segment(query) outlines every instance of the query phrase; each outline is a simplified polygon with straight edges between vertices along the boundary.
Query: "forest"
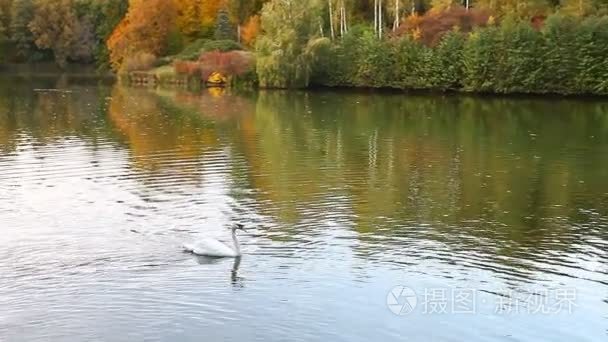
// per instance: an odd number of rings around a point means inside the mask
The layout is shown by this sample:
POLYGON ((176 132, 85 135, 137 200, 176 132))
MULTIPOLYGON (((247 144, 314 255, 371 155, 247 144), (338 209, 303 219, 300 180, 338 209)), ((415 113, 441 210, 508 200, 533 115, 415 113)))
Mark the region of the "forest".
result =
POLYGON ((100 71, 110 70, 118 74, 140 71, 164 72, 205 80, 215 71, 246 79, 263 88, 348 87, 447 90, 473 92, 508 93, 608 94, 608 0, 310 0, 306 1, 286 0, 0 0, 0 61, 6 68, 17 63, 29 64, 53 62, 62 69, 74 64, 94 65, 100 71))

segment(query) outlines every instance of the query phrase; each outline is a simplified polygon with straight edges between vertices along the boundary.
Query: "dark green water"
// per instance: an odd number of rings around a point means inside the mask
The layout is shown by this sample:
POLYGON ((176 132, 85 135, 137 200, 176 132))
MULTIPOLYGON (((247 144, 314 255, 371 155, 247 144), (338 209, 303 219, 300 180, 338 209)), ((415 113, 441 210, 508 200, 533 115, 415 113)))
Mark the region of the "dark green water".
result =
POLYGON ((87 79, 3 79, 0 85, 0 341, 158 340, 289 341, 606 341, 608 331, 608 100, 519 99, 326 92, 193 93, 120 88, 87 79), (180 244, 208 236, 229 239, 228 223, 239 220, 250 229, 240 237, 244 253, 242 259, 210 260, 183 253, 180 244), (62 92, 34 90, 61 87, 62 92))

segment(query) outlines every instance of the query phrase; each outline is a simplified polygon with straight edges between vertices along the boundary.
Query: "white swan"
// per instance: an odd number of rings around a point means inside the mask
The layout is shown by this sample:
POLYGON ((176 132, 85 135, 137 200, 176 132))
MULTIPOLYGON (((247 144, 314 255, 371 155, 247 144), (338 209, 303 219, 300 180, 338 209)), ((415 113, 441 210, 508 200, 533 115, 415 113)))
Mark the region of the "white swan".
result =
POLYGON ((215 257, 237 257, 241 255, 240 245, 236 235, 236 230, 241 230, 246 231, 241 223, 231 226, 234 248, 231 248, 225 244, 213 238, 206 238, 195 242, 191 244, 184 244, 183 247, 187 251, 197 255, 215 257))

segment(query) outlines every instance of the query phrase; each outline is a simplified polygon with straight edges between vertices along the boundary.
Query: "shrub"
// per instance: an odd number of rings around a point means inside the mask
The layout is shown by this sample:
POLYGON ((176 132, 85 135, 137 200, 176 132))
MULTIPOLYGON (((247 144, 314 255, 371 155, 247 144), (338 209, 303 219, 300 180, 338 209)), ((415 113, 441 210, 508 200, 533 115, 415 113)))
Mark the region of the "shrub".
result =
POLYGON ((219 51, 224 52, 238 50, 243 50, 242 46, 238 43, 232 40, 210 40, 206 41, 201 50, 205 52, 208 51, 219 51))
POLYGON ((208 78, 212 72, 219 72, 227 76, 240 75, 244 74, 252 70, 254 63, 254 59, 252 54, 247 52, 239 51, 222 52, 216 51, 209 52, 206 52, 201 55, 199 59, 199 63, 201 66, 201 77, 204 79, 208 78))
POLYGON ((500 39, 500 32, 498 28, 494 27, 487 27, 489 28, 480 29, 470 34, 465 44, 463 54, 463 76, 463 89, 469 91, 488 92, 493 91, 498 74, 497 71, 498 57, 502 52, 497 50, 500 39))
POLYGON ((574 51, 576 63, 575 65, 576 73, 574 80, 574 92, 581 93, 608 94, 608 17, 589 17, 582 21, 577 27, 575 46, 576 47, 574 51))
POLYGON ((120 73, 126 73, 134 71, 144 71, 152 69, 155 66, 156 58, 153 54, 145 52, 140 52, 130 56, 125 57, 120 69, 120 73))
POLYGON ((199 62, 193 61, 187 61, 177 60, 173 62, 173 67, 176 74, 181 75, 193 76, 197 76, 201 74, 202 66, 199 62))
POLYGON ((161 57, 157 59, 154 66, 157 67, 168 65, 172 64, 175 59, 174 56, 164 56, 166 57, 161 57))
POLYGON ((202 48, 211 40, 205 39, 199 39, 192 42, 185 47, 180 53, 175 56, 175 59, 186 60, 197 60, 200 55, 202 48))
POLYGON ((425 65, 427 68, 425 75, 427 82, 426 86, 441 90, 453 90, 462 88, 463 70, 463 50, 465 42, 465 36, 460 32, 456 30, 445 34, 441 40, 435 48, 427 50, 430 58, 425 65))
POLYGON ((544 92, 544 85, 540 82, 542 78, 543 54, 543 38, 541 33, 533 28, 530 22, 526 21, 516 21, 506 20, 500 27, 500 41, 499 45, 502 52, 497 59, 497 73, 494 91, 504 93, 513 93, 544 92))
POLYGON ((178 54, 174 56, 174 59, 179 60, 185 60, 196 61, 200 57, 201 53, 209 51, 213 51, 217 50, 222 52, 238 50, 242 50, 242 46, 236 42, 231 40, 220 40, 198 39, 189 44, 178 54))

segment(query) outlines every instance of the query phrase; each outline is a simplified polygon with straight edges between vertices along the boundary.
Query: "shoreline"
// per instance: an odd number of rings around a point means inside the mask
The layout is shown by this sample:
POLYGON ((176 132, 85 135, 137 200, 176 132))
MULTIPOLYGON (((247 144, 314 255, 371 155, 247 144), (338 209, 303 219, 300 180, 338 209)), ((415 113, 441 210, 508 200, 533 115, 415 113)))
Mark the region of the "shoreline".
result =
MULTIPOLYGON (((503 93, 434 89, 415 89, 388 87, 356 86, 333 86, 312 84, 303 88, 288 88, 256 87, 252 90, 267 91, 306 92, 317 93, 324 92, 347 93, 404 95, 453 97, 458 96, 466 96, 478 98, 499 99, 567 99, 587 101, 608 100, 608 95, 585 93, 578 93, 566 94, 550 92, 544 93, 527 93, 521 92, 503 93)), ((50 79, 62 77, 77 79, 95 79, 106 82, 121 83, 121 76, 110 72, 100 73, 94 68, 90 66, 81 66, 64 70, 51 67, 45 64, 5 64, 0 66, 0 77, 15 77, 20 79, 37 78, 43 78, 50 79), (6 69, 14 66, 18 66, 15 70, 6 69)), ((190 87, 191 83, 184 80, 180 82, 166 82, 160 81, 151 85, 140 85, 123 83, 124 86, 138 88, 180 89, 196 92, 205 87, 190 87)), ((175 78, 182 78, 175 74, 175 78)), ((154 73, 149 73, 151 77, 154 73)))

